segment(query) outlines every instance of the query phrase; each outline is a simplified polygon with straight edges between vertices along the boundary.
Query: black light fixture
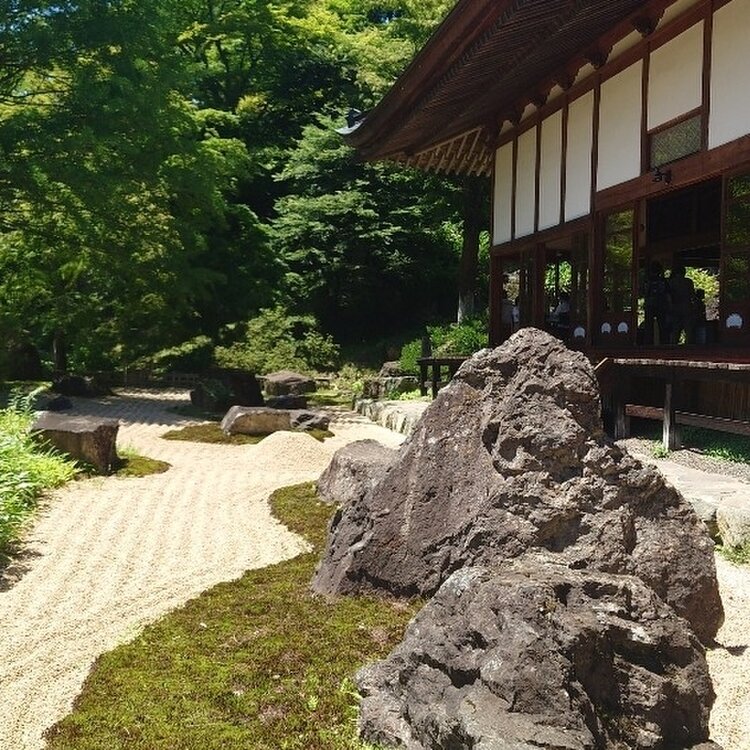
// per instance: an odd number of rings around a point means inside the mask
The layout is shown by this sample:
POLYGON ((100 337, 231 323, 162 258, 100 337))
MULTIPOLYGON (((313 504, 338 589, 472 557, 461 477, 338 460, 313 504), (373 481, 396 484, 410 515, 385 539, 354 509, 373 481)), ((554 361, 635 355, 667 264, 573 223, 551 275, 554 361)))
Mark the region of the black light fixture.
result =
POLYGON ((653 182, 663 182, 667 185, 671 184, 672 180, 672 170, 670 169, 662 170, 661 166, 657 166, 654 170, 653 175, 653 182))

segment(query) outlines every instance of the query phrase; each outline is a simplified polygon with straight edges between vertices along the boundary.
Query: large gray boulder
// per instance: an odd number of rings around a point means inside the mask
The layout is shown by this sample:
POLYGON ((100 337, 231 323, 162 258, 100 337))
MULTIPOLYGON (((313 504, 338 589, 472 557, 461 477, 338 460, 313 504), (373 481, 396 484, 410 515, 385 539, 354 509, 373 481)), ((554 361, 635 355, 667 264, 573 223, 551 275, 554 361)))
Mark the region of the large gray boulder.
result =
POLYGON ((32 424, 32 434, 37 441, 43 444, 50 445, 76 460, 89 465, 99 474, 107 474, 112 471, 117 461, 116 444, 119 423, 118 419, 68 415, 50 412, 41 412, 32 424))
POLYGON ((327 413, 302 409, 292 409, 290 413, 291 428, 295 429, 308 431, 313 430, 318 430, 327 431, 330 425, 331 418, 327 413))
POLYGON ((409 625, 403 642, 383 661, 359 671, 357 682, 362 695, 360 727, 363 737, 371 743, 417 750, 539 750, 622 750, 626 748, 691 748, 708 740, 708 715, 714 698, 703 650, 688 624, 636 577, 573 570, 549 560, 533 557, 494 568, 466 568, 453 574, 409 625))
POLYGON ((334 517, 323 559, 312 585, 316 592, 330 594, 382 590, 397 595, 432 595, 456 570, 475 565, 493 566, 531 551, 553 551, 567 567, 638 576, 690 623, 701 640, 711 641, 724 617, 714 567, 713 543, 692 509, 654 468, 645 466, 612 444, 603 434, 597 381, 590 361, 542 331, 524 328, 498 349, 481 351, 462 365, 456 376, 429 407, 386 474, 364 496, 348 504, 334 517))
POLYGON ((354 502, 358 503, 360 508, 362 498, 383 476, 396 457, 397 452, 372 439, 368 439, 351 443, 337 450, 328 466, 319 479, 317 485, 317 491, 322 500, 329 503, 347 506, 354 502))
POLYGON ((278 396, 290 394, 294 394, 298 395, 316 391, 316 383, 314 379, 302 374, 290 371, 277 371, 264 376, 264 386, 266 393, 270 396, 278 396))
POLYGON ((290 412, 266 407, 254 407, 232 406, 227 412, 223 418, 220 426, 223 431, 228 434, 266 435, 279 430, 291 430, 290 412))

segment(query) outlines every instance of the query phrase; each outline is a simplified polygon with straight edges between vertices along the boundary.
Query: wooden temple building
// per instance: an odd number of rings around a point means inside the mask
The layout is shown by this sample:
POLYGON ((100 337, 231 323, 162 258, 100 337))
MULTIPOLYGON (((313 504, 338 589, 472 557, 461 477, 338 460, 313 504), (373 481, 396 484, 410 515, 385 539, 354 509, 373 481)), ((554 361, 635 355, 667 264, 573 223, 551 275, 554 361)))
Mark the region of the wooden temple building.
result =
POLYGON ((664 420, 670 445, 676 441, 674 424, 694 424, 750 434, 750 169, 750 0, 461 0, 385 98, 345 134, 364 159, 388 159, 437 173, 488 176, 492 184, 490 343, 499 344, 521 325, 551 329, 571 347, 584 350, 598 367, 615 432, 625 433, 629 415, 664 420))

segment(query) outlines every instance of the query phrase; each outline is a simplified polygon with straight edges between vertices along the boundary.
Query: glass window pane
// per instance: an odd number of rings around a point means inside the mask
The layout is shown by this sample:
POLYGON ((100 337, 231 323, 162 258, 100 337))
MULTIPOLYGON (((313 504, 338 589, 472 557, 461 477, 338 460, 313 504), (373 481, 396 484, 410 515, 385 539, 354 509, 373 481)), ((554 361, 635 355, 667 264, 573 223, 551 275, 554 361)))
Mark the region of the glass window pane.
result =
POLYGON ((723 282, 725 298, 727 302, 733 303, 750 301, 750 255, 742 254, 734 254, 726 257, 725 262, 723 282))
POLYGON ((698 115, 659 132, 651 135, 650 140, 650 165, 652 169, 672 162, 699 151, 701 147, 701 132, 702 116, 698 115))
POLYGON ((605 227, 605 238, 603 280, 603 292, 604 312, 623 312, 632 310, 633 229, 634 213, 630 210, 607 216, 605 227))
POLYGON ((750 175, 740 175, 728 179, 728 197, 729 199, 745 196, 750 196, 750 175))
POLYGON ((750 246, 750 200, 746 199, 739 199, 741 200, 728 201, 726 207, 725 241, 727 245, 734 247, 743 246, 750 246))

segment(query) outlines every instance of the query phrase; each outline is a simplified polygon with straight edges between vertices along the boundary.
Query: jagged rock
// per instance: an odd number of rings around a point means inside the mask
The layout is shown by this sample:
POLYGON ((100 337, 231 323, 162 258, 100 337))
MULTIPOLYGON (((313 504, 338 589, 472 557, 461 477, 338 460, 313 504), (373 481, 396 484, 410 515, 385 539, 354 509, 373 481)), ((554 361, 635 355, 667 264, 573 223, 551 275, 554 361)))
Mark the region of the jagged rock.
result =
POLYGON ((383 661, 360 671, 357 680, 362 696, 360 727, 368 742, 416 750, 539 750, 621 750, 625 748, 690 748, 707 740, 709 711, 714 697, 703 650, 687 623, 636 577, 577 570, 532 556, 495 569, 466 568, 453 574, 409 625, 403 642, 383 661))
POLYGON ((377 377, 384 378, 400 377, 404 374, 401 368, 400 361, 387 361, 383 363, 377 377))
POLYGON ((117 462, 116 441, 119 424, 118 419, 67 415, 48 412, 41 412, 34 421, 31 429, 35 439, 44 444, 49 444, 78 461, 91 465, 100 474, 108 474, 117 462))
POLYGON ((279 430, 291 430, 290 412, 264 407, 254 407, 232 406, 225 415, 221 423, 221 429, 228 434, 266 435, 279 430))
POLYGON ((362 498, 385 474, 388 468, 392 464, 397 452, 372 439, 368 439, 351 443, 337 450, 328 466, 319 479, 317 485, 318 494, 325 502, 338 504, 344 506, 355 502, 360 502, 362 498))
POLYGON ((228 369, 212 369, 208 376, 199 381, 190 392, 191 403, 198 408, 211 412, 224 411, 233 406, 244 406, 251 407, 264 406, 264 401, 260 386, 254 374, 247 371, 228 369))
POLYGON ((363 398, 384 399, 390 398, 400 394, 412 392, 419 388, 419 382, 418 378, 411 376, 401 376, 397 377, 380 377, 364 381, 363 386, 363 398))
POLYGON ((52 390, 64 396, 80 397, 85 398, 92 398, 111 394, 111 390, 105 385, 97 381, 96 378, 73 375, 62 375, 54 380, 52 384, 52 390))
POLYGON ((231 405, 250 406, 264 406, 264 401, 260 385, 254 373, 244 370, 228 368, 215 368, 210 371, 210 376, 223 384, 230 391, 231 405))
POLYGON ((264 379, 264 385, 266 393, 270 396, 276 396, 290 394, 302 394, 316 391, 316 384, 314 379, 299 373, 288 371, 279 371, 273 373, 267 374, 264 379))
POLYGON ((273 396, 266 398, 266 405, 271 408, 279 409, 298 410, 306 410, 308 405, 308 401, 306 396, 297 394, 284 394, 286 395, 273 396))
POLYGON ((524 328, 498 349, 481 351, 462 365, 454 379, 431 404, 385 476, 361 498, 344 507, 332 523, 327 547, 312 586, 319 593, 332 594, 381 589, 396 595, 432 595, 455 570, 474 565, 493 565, 535 549, 555 552, 570 567, 638 576, 688 621, 703 641, 711 640, 723 620, 710 536, 691 508, 654 468, 645 466, 616 447, 603 435, 597 380, 589 361, 544 332, 524 328))
POLYGON ((330 418, 326 413, 304 410, 296 410, 292 409, 290 415, 292 429, 307 430, 328 430, 330 423, 330 418))

